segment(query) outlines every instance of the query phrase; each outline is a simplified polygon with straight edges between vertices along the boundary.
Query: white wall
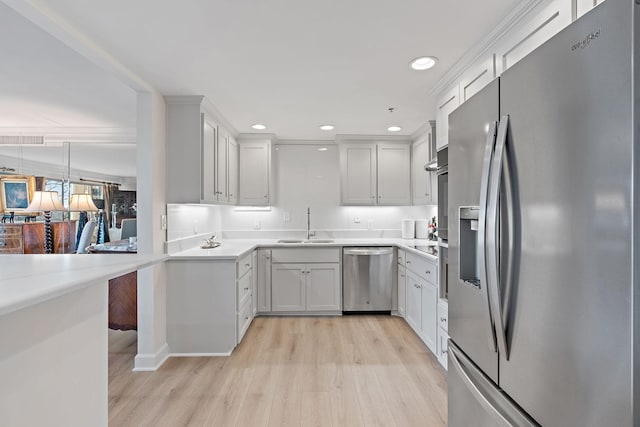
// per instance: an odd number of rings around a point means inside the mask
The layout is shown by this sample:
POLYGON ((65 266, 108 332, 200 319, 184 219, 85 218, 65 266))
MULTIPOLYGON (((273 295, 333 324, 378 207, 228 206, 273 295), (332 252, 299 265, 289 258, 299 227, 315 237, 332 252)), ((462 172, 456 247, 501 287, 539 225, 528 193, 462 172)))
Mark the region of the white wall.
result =
POLYGON ((220 234, 222 229, 221 220, 221 207, 216 205, 176 204, 167 204, 167 223, 168 227, 167 234, 167 241, 172 241, 191 237, 204 234, 220 234))
POLYGON ((225 237, 246 237, 258 231, 266 237, 272 232, 286 231, 300 233, 306 232, 307 216, 307 207, 311 208, 311 229, 324 231, 319 235, 329 235, 333 237, 356 235, 363 236, 368 234, 372 237, 400 237, 400 223, 403 218, 430 218, 436 215, 436 206, 362 207, 354 207, 340 206, 340 174, 338 148, 335 144, 319 141, 296 144, 277 144, 273 155, 275 202, 270 211, 249 211, 233 207, 221 207, 221 223, 225 237), (291 220, 284 220, 286 214, 291 220), (324 147, 327 151, 318 151, 324 147))

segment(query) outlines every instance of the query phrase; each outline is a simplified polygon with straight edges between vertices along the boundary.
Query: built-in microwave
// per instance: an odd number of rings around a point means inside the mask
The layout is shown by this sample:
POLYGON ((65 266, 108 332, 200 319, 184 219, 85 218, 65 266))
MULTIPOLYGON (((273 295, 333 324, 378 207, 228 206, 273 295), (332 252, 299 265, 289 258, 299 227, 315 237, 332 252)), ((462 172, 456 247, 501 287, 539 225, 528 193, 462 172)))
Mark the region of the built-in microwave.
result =
POLYGON ((437 152, 437 165, 438 203, 438 229, 437 233, 439 238, 445 241, 448 240, 448 173, 448 147, 445 147, 437 152))

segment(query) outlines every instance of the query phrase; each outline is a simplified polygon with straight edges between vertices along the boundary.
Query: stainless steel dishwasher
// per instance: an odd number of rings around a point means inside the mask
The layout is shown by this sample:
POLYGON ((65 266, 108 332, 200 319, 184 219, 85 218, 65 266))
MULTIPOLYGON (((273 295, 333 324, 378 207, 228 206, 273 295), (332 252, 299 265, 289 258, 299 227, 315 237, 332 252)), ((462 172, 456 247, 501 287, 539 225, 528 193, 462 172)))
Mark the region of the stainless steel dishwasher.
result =
POLYGON ((397 287, 394 258, 394 251, 392 247, 345 247, 343 251, 343 312, 390 312, 397 310, 397 287))

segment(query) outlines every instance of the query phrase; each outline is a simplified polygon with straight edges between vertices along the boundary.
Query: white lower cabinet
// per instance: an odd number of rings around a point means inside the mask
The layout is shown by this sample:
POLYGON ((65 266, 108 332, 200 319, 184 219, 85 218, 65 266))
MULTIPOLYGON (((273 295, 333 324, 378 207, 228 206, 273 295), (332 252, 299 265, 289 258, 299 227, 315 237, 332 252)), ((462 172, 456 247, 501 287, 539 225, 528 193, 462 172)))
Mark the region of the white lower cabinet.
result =
POLYGON ((406 270, 404 266, 398 264, 398 276, 397 280, 398 284, 398 315, 402 317, 406 317, 406 270))
POLYGON ((326 263, 310 264, 293 263, 289 264, 272 264, 271 303, 271 312, 302 312, 306 311, 313 312, 336 311, 341 310, 341 295, 340 268, 338 263, 326 263))
MULTIPOLYGON (((438 349, 437 343, 438 323, 437 315, 438 307, 437 267, 435 263, 425 258, 415 254, 407 253, 405 274, 406 288, 405 318, 407 322, 432 352, 437 355, 438 349)), ((399 266, 399 283, 401 279, 400 275, 403 270, 402 266, 399 266)))
POLYGON ((341 310, 341 292, 340 271, 339 264, 331 263, 325 264, 311 264, 307 265, 306 276, 306 311, 337 311, 341 310))
POLYGON ((447 365, 448 345, 448 335, 446 331, 441 328, 438 328, 438 349, 437 356, 439 363, 443 366, 445 370, 449 367, 447 365))
POLYGON ((243 337, 254 317, 253 302, 254 281, 253 276, 253 256, 252 252, 236 262, 226 260, 214 261, 204 258, 200 260, 173 260, 167 263, 166 307, 167 319, 167 340, 171 354, 184 355, 221 355, 230 354, 243 337))
POLYGON ((428 281, 421 282, 421 305, 422 311, 420 327, 420 333, 421 337, 427 346, 434 354, 437 353, 437 313, 438 291, 436 286, 428 281))
POLYGON ((271 302, 272 286, 271 287, 272 279, 271 250, 269 249, 258 249, 257 252, 256 276, 257 280, 257 313, 266 313, 271 312, 272 308, 271 302))
POLYGON ((272 264, 272 281, 271 304, 271 311, 276 312, 305 311, 305 277, 306 264, 272 264))

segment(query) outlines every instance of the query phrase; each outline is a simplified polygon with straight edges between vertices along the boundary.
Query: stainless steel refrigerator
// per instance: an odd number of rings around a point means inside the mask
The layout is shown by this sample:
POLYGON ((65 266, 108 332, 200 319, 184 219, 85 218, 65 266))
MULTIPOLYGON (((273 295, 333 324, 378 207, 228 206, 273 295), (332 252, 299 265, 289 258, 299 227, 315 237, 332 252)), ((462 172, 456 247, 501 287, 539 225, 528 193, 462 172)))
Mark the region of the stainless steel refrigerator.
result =
POLYGON ((640 240, 639 235, 640 168, 640 120, 639 72, 633 63, 639 60, 640 0, 607 0, 527 56, 450 115, 449 144, 449 426, 457 427, 505 425, 582 426, 640 426, 639 401, 640 323, 636 318, 640 312, 640 240))

